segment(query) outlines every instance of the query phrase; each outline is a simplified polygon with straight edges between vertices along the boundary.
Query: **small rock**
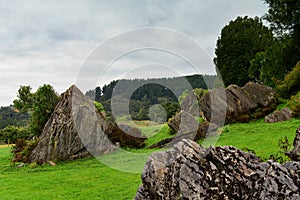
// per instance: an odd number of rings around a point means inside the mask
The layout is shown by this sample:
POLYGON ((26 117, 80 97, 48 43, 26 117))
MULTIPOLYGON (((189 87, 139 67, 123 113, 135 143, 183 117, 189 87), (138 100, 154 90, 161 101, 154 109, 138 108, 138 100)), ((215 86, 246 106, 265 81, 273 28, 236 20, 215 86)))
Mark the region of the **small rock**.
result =
POLYGON ((17 165, 17 168, 21 168, 25 166, 25 164, 23 163, 21 163, 17 165))
POLYGON ((56 163, 52 161, 49 160, 48 163, 50 166, 56 166, 56 163))
POLYGON ((264 121, 267 123, 273 123, 287 121, 291 119, 292 117, 292 112, 289 108, 285 108, 279 111, 275 111, 275 112, 268 115, 264 118, 264 121))

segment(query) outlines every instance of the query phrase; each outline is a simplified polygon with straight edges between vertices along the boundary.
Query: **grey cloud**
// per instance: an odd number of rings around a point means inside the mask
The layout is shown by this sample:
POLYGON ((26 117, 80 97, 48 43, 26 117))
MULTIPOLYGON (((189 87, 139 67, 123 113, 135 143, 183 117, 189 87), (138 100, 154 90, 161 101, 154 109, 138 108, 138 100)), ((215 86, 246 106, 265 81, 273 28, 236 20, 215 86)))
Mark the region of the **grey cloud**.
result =
MULTIPOLYGON (((30 0, 32 1, 13 0, 11 1, 0 1, 0 86, 1 95, 0 105, 9 105, 15 97, 19 85, 30 85, 35 88, 44 83, 50 83, 61 93, 71 84, 76 82, 77 75, 84 60, 98 44, 115 35, 124 31, 140 27, 154 26, 172 29, 183 33, 195 40, 205 48, 212 58, 214 53, 215 43, 221 29, 229 20, 233 20, 239 15, 261 16, 266 11, 266 7, 261 0, 242 1, 238 0, 212 0, 208 1, 200 0, 165 0, 117 0, 107 1, 101 0, 73 1, 69 0, 63 1, 54 0, 47 1, 30 0)), ((106 83, 117 77, 121 77, 124 72, 132 66, 155 59, 156 55, 148 53, 148 61, 146 56, 137 55, 122 59, 114 71, 102 78, 101 84, 106 83)), ((112 46, 105 54, 114 53, 116 49, 123 48, 112 46)), ((178 62, 173 66, 179 69, 184 63, 178 62)), ((162 57, 161 62, 168 62, 170 58, 162 57)), ((172 48, 178 48, 181 44, 174 43, 172 48)), ((103 60, 100 68, 108 62, 103 60)), ((128 43, 142 38, 133 38, 128 43)), ((173 38, 164 37, 166 41, 173 38)), ((90 75, 96 72, 91 70, 90 75)))

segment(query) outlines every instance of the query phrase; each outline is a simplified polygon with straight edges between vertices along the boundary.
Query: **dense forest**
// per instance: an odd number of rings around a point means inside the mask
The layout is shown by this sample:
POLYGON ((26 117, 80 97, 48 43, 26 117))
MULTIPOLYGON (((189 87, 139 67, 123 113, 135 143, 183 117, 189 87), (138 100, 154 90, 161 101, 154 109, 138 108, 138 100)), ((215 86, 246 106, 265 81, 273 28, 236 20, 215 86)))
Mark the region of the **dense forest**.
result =
POLYGON ((129 109, 132 119, 137 120, 146 120, 150 119, 149 112, 149 107, 156 104, 160 104, 166 111, 166 120, 173 116, 180 108, 178 98, 184 93, 196 88, 208 89, 213 87, 217 77, 214 75, 192 75, 190 76, 167 78, 145 79, 121 80, 115 80, 106 85, 101 88, 99 86, 92 90, 87 91, 85 95, 90 97, 90 98, 103 104, 107 116, 111 116, 111 101, 112 95, 117 96, 127 96, 129 100, 129 109))
POLYGON ((30 117, 28 113, 26 112, 21 112, 13 107, 14 106, 7 106, 5 107, 1 107, 0 110, 0 129, 2 129, 8 126, 25 126, 29 124, 29 119, 30 117))
POLYGON ((17 140, 21 138, 25 138, 29 137, 30 134, 26 129, 30 121, 30 115, 26 112, 21 112, 12 106, 8 106, 4 107, 0 107, 0 144, 3 143, 13 143, 17 141, 17 140))

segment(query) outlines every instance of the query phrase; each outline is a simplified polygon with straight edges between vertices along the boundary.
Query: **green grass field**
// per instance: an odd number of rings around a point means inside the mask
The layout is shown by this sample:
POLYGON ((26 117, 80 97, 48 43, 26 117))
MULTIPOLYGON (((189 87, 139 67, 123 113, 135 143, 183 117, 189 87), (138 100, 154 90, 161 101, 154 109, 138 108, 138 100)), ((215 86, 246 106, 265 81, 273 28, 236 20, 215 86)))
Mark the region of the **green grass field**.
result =
POLYGON ((253 122, 246 124, 238 124, 228 125, 222 128, 223 132, 220 136, 218 141, 215 145, 222 146, 227 145, 231 145, 242 149, 246 147, 250 149, 255 150, 256 154, 263 159, 268 159, 271 154, 275 154, 279 151, 278 142, 279 139, 283 139, 286 135, 291 145, 294 139, 296 130, 300 125, 300 120, 294 119, 290 121, 271 124, 264 123, 263 121, 253 122))
MULTIPOLYGON (((106 163, 113 163, 114 169, 103 164, 94 158, 58 163, 58 165, 53 167, 49 166, 27 166, 19 168, 11 163, 10 147, 0 147, 0 199, 101 199, 106 200, 133 199, 137 189, 141 182, 140 175, 144 164, 148 158, 144 155, 148 155, 155 150, 142 149, 138 150, 130 149, 111 155, 104 156, 100 160, 106 163), (139 173, 128 173, 124 171, 134 171, 139 173), (134 153, 130 156, 125 156, 129 153, 134 153), (123 171, 116 170, 121 168, 123 171)), ((292 121, 273 124, 266 124, 261 121, 244 124, 238 124, 228 125, 222 128, 223 132, 219 138, 217 145, 230 145, 242 148, 246 147, 254 150, 260 157, 265 158, 278 151, 277 142, 286 135, 291 143, 295 135, 295 130, 300 124, 300 120, 290 120, 292 121)), ((148 146, 164 138, 170 137, 167 127, 163 125, 157 125, 153 126, 145 126, 141 128, 143 133, 148 136, 153 135, 146 142, 148 146), (155 134, 158 130, 159 134, 155 134)))
POLYGON ((93 158, 61 163, 58 165, 53 167, 49 166, 42 166, 32 169, 29 167, 24 167, 20 169, 10 164, 9 148, 0 148, 0 199, 109 199, 113 200, 120 199, 132 199, 134 196, 138 187, 141 183, 140 174, 126 173, 115 170, 102 164, 97 160, 93 158))

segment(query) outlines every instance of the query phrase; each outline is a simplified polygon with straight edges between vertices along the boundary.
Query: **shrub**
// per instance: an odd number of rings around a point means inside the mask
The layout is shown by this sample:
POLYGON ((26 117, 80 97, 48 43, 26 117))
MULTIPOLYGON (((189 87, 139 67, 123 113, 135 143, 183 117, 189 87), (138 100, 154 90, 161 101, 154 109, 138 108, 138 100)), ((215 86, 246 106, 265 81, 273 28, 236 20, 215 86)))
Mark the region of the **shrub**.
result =
POLYGON ((31 153, 37 145, 38 144, 38 140, 34 139, 35 140, 31 140, 19 139, 12 148, 13 160, 11 161, 16 162, 21 162, 28 163, 29 161, 29 157, 31 154, 31 153))
POLYGON ((7 144, 11 144, 16 142, 17 140, 22 139, 28 139, 31 135, 29 130, 25 128, 21 128, 13 126, 8 126, 3 129, 0 130, 0 141, 1 141, 7 144))
POLYGON ((167 116, 166 115, 167 119, 168 119, 172 117, 177 113, 180 111, 180 107, 178 103, 176 102, 168 102, 161 105, 165 108, 167 116))
POLYGON ((188 89, 187 91, 186 89, 179 97, 179 102, 181 105, 189 93, 188 89))
POLYGON ((195 88, 193 91, 198 100, 198 101, 202 99, 202 97, 208 93, 208 90, 207 90, 200 88, 195 88))
POLYGON ((283 163, 289 160, 289 158, 285 155, 285 151, 286 153, 292 145, 289 142, 287 137, 286 135, 283 139, 279 139, 278 141, 278 145, 279 151, 275 154, 271 154, 269 158, 270 159, 275 161, 276 162, 283 163))
POLYGON ((294 117, 298 117, 299 119, 300 115, 300 93, 299 91, 296 95, 292 96, 288 104, 291 109, 293 112, 294 117))
POLYGON ((100 103, 96 101, 93 101, 94 104, 96 109, 98 109, 96 110, 102 113, 104 113, 105 110, 104 109, 103 105, 100 103))
POLYGON ((300 86, 300 61, 299 61, 296 66, 292 69, 292 71, 287 74, 284 79, 277 87, 277 91, 280 96, 284 98, 288 98, 292 95, 296 94, 299 90, 300 86))
POLYGON ((281 110, 287 107, 289 107, 289 100, 288 99, 284 99, 280 97, 278 97, 277 108, 277 110, 281 110))

